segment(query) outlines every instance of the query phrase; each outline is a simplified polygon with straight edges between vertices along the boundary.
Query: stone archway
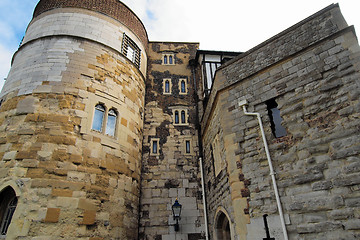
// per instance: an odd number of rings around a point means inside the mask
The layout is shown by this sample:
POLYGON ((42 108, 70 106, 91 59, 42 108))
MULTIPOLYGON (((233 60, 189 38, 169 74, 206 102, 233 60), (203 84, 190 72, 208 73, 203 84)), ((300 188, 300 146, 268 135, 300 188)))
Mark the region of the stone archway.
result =
POLYGON ((231 233, 231 225, 229 219, 226 214, 222 211, 219 211, 216 218, 214 219, 216 220, 215 225, 215 232, 216 240, 232 240, 231 233))

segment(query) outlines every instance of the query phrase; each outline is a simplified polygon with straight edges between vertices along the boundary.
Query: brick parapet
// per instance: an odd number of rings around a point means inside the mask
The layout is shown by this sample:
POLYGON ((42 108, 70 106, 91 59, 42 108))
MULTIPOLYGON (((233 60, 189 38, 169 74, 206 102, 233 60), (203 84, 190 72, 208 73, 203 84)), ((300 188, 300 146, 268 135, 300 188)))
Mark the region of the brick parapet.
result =
POLYGON ((37 5, 34 12, 33 17, 34 18, 47 11, 58 8, 81 8, 102 13, 115 19, 121 22, 135 33, 141 40, 146 48, 148 44, 148 36, 145 28, 143 24, 140 19, 136 16, 134 12, 121 2, 117 0, 59 0, 41 0, 37 5))

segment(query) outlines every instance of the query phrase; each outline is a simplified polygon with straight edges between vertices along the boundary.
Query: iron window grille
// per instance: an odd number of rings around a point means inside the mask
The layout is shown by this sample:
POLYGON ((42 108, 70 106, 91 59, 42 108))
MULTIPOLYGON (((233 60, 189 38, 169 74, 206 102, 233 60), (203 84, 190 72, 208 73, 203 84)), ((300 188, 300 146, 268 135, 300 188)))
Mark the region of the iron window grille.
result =
POLYGON ((139 68, 140 68, 141 52, 140 48, 139 48, 133 40, 124 33, 123 37, 122 48, 122 53, 139 68))

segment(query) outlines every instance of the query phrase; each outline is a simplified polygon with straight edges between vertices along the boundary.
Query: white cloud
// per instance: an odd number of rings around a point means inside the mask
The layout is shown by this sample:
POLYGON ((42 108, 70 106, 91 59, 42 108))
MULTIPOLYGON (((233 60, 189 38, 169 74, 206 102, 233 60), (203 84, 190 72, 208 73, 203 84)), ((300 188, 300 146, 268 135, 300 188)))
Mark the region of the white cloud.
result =
MULTIPOLYGON (((146 27, 151 41, 191 41, 200 42, 201 49, 237 51, 245 51, 251 48, 311 15, 325 7, 333 3, 333 0, 306 0, 300 1, 278 0, 269 1, 263 0, 244 1, 238 0, 164 0, 123 0, 123 2, 133 9, 135 13, 139 15, 146 27), (147 10, 153 13, 155 19, 150 19, 146 14, 147 10)), ((360 26, 360 17, 355 11, 360 6, 360 2, 358 3, 352 0, 339 0, 340 6, 346 18, 350 24, 354 24, 360 26), (350 21, 354 16, 356 19, 350 21), (352 9, 351 13, 348 9, 352 9)))

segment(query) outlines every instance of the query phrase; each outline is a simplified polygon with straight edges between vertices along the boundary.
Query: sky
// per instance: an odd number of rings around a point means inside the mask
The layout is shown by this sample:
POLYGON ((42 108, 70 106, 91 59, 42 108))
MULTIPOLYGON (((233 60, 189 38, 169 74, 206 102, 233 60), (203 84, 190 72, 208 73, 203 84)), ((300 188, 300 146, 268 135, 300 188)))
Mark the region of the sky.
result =
MULTIPOLYGON (((339 3, 342 12, 349 25, 354 25, 360 37, 360 0, 340 0, 336 1, 326 0, 220 0, 121 0, 135 12, 145 25, 150 41, 171 41, 200 42, 200 49, 207 50, 240 51, 244 52, 311 15, 333 3, 339 3)), ((19 46, 38 0, 0 0, 0 89, 8 74, 12 56, 19 46)))

